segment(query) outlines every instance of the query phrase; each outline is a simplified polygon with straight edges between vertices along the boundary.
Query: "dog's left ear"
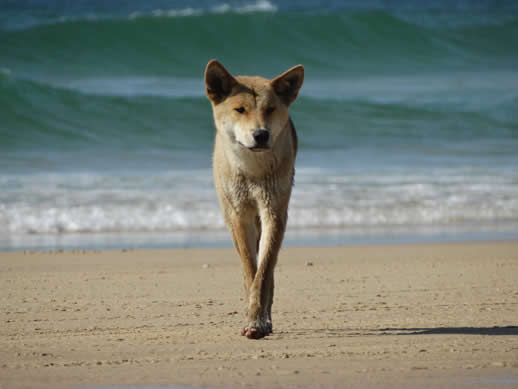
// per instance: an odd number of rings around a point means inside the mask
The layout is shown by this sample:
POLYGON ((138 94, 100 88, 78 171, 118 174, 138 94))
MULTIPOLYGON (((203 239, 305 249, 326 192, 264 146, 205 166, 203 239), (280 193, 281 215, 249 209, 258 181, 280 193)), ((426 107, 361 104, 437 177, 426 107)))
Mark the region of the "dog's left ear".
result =
POLYGON ((299 91, 302 86, 304 79, 304 68, 302 65, 298 65, 283 73, 277 77, 270 81, 270 83, 274 89, 278 96, 280 96, 286 105, 289 105, 294 102, 297 97, 299 91))

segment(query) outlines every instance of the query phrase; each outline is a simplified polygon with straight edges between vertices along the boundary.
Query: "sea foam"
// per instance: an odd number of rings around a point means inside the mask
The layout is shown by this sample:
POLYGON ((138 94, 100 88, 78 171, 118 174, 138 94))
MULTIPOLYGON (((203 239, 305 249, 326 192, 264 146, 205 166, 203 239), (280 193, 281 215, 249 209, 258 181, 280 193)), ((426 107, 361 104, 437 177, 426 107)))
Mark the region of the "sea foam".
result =
POLYGON ((236 13, 241 14, 261 12, 276 12, 279 8, 274 4, 267 0, 257 0, 256 2, 250 3, 245 3, 241 5, 231 5, 227 3, 220 4, 209 8, 194 8, 190 7, 177 9, 155 9, 150 12, 136 11, 129 14, 128 19, 133 20, 144 17, 160 17, 158 18, 167 17, 188 17, 209 14, 215 14, 236 13))
MULTIPOLYGON (((127 232, 148 232, 222 230, 224 226, 209 171, 172 171, 160 174, 122 175, 100 174, 43 174, 4 178, 0 184, 5 189, 0 195, 0 234, 49 234, 127 232)), ((390 175, 366 171, 342 171, 332 174, 315 169, 301 169, 297 173, 297 184, 294 189, 290 205, 289 229, 329 229, 333 228, 449 225, 518 222, 518 173, 493 175, 490 171, 476 172, 459 169, 435 169, 429 172, 412 170, 390 175)))

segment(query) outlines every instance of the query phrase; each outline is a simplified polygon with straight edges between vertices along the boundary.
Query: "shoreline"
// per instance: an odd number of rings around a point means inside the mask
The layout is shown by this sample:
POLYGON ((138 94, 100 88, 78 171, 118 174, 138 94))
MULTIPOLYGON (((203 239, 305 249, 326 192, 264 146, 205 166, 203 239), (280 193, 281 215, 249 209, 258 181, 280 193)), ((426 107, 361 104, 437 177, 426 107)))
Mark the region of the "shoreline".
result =
MULTIPOLYGON (((225 250, 234 251, 231 240, 222 246, 176 247, 144 247, 126 248, 122 247, 96 248, 34 248, 24 248, 8 250, 4 250, 0 249, 0 257, 4 255, 21 255, 25 256, 36 255, 67 255, 90 254, 117 253, 162 252, 190 251, 195 252, 199 251, 205 252, 225 250)), ((489 239, 455 240, 441 241, 443 240, 419 241, 397 241, 386 243, 382 242, 376 243, 363 243, 316 245, 282 245, 281 250, 288 250, 307 249, 311 251, 323 249, 339 250, 343 249, 376 248, 391 247, 395 248, 400 247, 413 246, 418 247, 451 246, 466 245, 464 246, 478 245, 518 244, 518 238, 489 239)), ((236 261, 240 261, 239 260, 236 253, 236 261)))
MULTIPOLYGON (((475 226, 464 224, 459 225, 401 226, 366 227, 311 229, 288 228, 282 247, 339 247, 375 245, 428 244, 505 241, 518 241, 518 226, 514 223, 506 223, 499 225, 489 223, 475 226)), ((226 230, 169 231, 155 232, 125 232, 46 234, 15 235, 0 237, 0 252, 65 250, 109 250, 128 249, 135 250, 217 248, 233 248, 230 233, 226 230)))
POLYGON ((0 388, 58 388, 112 386, 181 386, 235 388, 392 388, 487 387, 493 382, 518 379, 518 241, 504 242, 482 242, 285 248, 281 250, 276 276, 276 295, 273 309, 274 335, 254 342, 238 335, 244 311, 240 263, 234 249, 196 249, 39 252, 33 255, 20 252, 0 252, 0 323, 0 388))

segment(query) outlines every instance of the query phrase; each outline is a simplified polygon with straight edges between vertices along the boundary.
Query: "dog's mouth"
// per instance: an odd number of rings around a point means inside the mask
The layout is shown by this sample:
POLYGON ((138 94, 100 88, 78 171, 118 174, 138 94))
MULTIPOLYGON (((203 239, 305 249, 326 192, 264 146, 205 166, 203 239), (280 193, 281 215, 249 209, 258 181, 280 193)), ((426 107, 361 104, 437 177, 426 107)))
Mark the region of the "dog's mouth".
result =
POLYGON ((246 146, 240 142, 238 141, 237 143, 242 147, 249 150, 253 152, 262 152, 266 151, 270 149, 270 147, 266 145, 257 145, 252 147, 246 146))
POLYGON ((270 147, 266 146, 256 146, 248 149, 254 152, 262 152, 270 149, 270 147))

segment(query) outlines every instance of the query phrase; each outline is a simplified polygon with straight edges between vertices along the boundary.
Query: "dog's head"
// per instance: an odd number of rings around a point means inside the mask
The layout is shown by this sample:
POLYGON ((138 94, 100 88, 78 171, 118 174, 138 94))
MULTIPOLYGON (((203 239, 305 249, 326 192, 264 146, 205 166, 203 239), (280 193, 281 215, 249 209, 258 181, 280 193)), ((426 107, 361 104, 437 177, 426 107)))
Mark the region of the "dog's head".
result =
POLYGON ((290 104, 294 102, 302 85, 304 77, 304 68, 300 65, 294 67, 271 80, 260 77, 239 76, 233 77, 217 60, 211 60, 206 66, 205 77, 206 93, 212 103, 214 116, 217 128, 237 146, 253 151, 264 151, 272 148, 276 140, 288 123, 289 119, 288 108, 290 104))

